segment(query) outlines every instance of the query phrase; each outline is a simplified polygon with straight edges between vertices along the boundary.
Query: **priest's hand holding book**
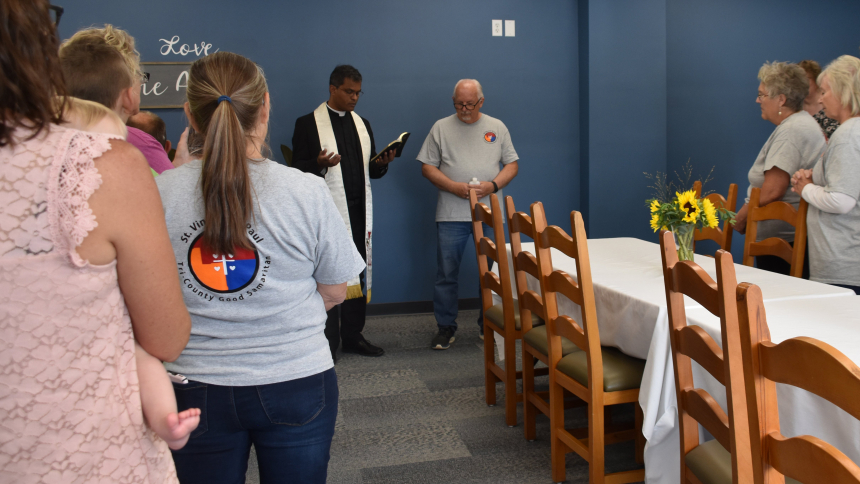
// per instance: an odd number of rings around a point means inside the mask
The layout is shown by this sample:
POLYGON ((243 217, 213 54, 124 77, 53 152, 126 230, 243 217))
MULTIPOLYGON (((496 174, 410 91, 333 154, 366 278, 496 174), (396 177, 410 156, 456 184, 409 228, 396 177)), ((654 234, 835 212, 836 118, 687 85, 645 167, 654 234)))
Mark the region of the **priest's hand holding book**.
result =
POLYGON ((399 137, 390 143, 374 157, 369 161, 372 163, 376 163, 383 166, 391 162, 395 157, 399 157, 401 154, 404 146, 410 135, 410 132, 403 132, 399 137))
POLYGON ((392 161, 393 161, 396 155, 396 149, 391 149, 381 153, 374 158, 375 162, 379 165, 386 165, 392 161))

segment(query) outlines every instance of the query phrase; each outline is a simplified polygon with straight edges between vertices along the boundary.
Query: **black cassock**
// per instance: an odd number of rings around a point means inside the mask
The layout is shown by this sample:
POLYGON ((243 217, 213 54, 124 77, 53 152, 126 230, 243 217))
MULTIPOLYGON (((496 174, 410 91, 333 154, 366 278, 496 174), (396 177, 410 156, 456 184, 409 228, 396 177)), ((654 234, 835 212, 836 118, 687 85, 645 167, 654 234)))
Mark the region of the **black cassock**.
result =
MULTIPOLYGON (((328 110, 338 151, 341 156, 340 166, 342 173, 349 217, 354 243, 362 258, 366 261, 365 233, 366 229, 365 212, 364 169, 360 140, 351 113, 342 116, 328 108, 328 110)), ((340 305, 329 310, 325 333, 334 356, 341 338, 346 345, 351 345, 361 339, 361 332, 365 324, 366 298, 360 297, 346 301, 340 305)), ((293 148, 293 167, 323 177, 327 171, 316 162, 321 149, 321 145, 314 115, 310 113, 297 119, 292 140, 293 148)), ((378 179, 385 175, 388 169, 387 165, 370 164, 370 179, 378 179)), ((370 159, 376 155, 375 142, 370 124, 366 119, 362 118, 370 138, 371 146, 370 159)), ((362 277, 362 288, 365 283, 362 277)))

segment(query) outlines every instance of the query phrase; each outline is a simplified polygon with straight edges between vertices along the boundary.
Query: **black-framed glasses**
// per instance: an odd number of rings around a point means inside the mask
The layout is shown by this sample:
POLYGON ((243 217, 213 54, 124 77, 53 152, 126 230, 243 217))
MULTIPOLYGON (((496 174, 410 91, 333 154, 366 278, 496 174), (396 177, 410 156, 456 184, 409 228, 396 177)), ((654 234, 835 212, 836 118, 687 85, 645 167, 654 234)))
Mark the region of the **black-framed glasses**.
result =
POLYGON ((477 102, 473 103, 460 103, 454 102, 453 104, 455 108, 459 110, 459 109, 464 108, 469 111, 474 110, 477 106, 483 99, 484 98, 480 98, 477 102))
POLYGON ((49 5, 49 9, 52 20, 54 24, 55 28, 57 28, 59 24, 64 11, 63 7, 54 5, 49 5))
POLYGON ((141 78, 141 82, 142 84, 146 84, 150 79, 150 73, 146 72, 143 72, 141 78))
POLYGON ((350 97, 354 96, 359 97, 365 93, 361 90, 357 91, 355 91, 351 89, 340 89, 346 94, 350 97))

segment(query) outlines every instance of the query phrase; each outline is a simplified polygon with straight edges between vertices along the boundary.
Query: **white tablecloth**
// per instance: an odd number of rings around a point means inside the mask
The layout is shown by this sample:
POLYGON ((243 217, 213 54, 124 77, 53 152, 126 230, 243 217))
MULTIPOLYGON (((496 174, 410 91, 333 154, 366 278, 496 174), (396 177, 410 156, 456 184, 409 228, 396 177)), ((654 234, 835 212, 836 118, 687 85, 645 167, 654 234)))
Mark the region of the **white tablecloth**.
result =
MULTIPOLYGON (((639 400, 644 412, 643 432, 648 441, 645 453, 646 479, 648 483, 678 483, 680 460, 677 425, 676 403, 661 258, 658 244, 630 238, 589 239, 588 245, 602 345, 615 346, 631 356, 647 359, 639 400)), ((852 356, 851 348, 835 344, 853 321, 860 335, 860 312, 847 310, 836 314, 829 313, 831 305, 823 303, 839 299, 858 300, 850 290, 764 271, 736 264, 737 281, 755 283, 761 287, 774 341, 800 335, 814 336, 834 345, 856 361, 860 361, 860 345, 852 345, 857 354, 852 356), (792 316, 797 323, 783 323, 780 315, 770 315, 771 307, 776 314, 784 306, 820 299, 822 303, 812 314, 821 314, 820 310, 828 309, 828 317, 820 326, 842 328, 822 332, 820 336, 805 329, 808 319, 792 316)), ((577 277, 573 260, 553 250, 553 266, 577 277)), ((563 296, 559 296, 560 311, 581 322, 578 307, 563 296)), ((696 255, 696 262, 715 279, 715 261, 710 258, 696 255)), ((687 306, 690 315, 707 312, 689 298, 687 306)), ((539 292, 539 282, 529 276, 529 287, 539 292)), ((534 244, 526 243, 522 248, 534 253, 534 244)), ((715 318, 716 324, 716 339, 719 343, 719 321, 715 318)), ((851 438, 857 440, 860 434, 855 431, 851 438)), ((707 319, 702 315, 703 325, 708 326, 707 319)), ((853 442, 854 449, 860 449, 860 444, 853 442)), ((787 315, 800 314, 787 310, 787 315)))

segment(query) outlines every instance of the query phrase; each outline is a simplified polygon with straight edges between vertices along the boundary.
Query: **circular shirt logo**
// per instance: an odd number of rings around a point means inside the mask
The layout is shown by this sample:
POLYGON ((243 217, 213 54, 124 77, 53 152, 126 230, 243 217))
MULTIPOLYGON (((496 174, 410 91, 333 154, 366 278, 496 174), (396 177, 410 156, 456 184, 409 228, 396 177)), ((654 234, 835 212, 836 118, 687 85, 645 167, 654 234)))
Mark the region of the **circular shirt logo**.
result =
POLYGON ((492 131, 486 131, 488 132, 484 133, 484 138, 485 142, 489 143, 493 143, 495 142, 497 138, 496 134, 492 131))
POLYGON ((256 249, 252 250, 236 248, 234 252, 225 254, 215 253, 205 246, 201 233, 193 242, 189 251, 188 260, 190 270, 197 282, 209 290, 218 293, 229 293, 239 291, 246 287, 254 280, 259 268, 259 256, 256 249))

